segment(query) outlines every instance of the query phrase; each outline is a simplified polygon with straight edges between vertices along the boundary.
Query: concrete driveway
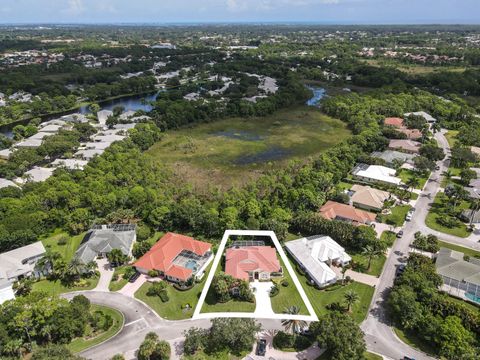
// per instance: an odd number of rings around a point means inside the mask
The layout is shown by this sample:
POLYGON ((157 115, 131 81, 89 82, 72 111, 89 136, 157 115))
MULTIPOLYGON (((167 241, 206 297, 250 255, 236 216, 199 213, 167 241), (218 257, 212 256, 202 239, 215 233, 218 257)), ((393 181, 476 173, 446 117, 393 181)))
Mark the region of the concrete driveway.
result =
POLYGON ((112 277, 114 273, 114 269, 112 269, 108 260, 109 259, 103 258, 105 259, 97 259, 96 261, 100 274, 100 278, 97 285, 94 290, 95 291, 101 291, 108 292, 109 290, 109 285, 111 281, 112 277))
POLYGON ((129 282, 121 289, 117 291, 123 295, 133 298, 136 291, 146 282, 148 278, 147 275, 141 274, 133 283, 129 282))
POLYGON ((256 307, 254 313, 258 318, 262 318, 266 316, 270 316, 274 314, 271 304, 270 291, 274 284, 271 282, 260 282, 256 280, 254 282, 250 283, 250 287, 254 290, 254 292, 256 303, 256 307))

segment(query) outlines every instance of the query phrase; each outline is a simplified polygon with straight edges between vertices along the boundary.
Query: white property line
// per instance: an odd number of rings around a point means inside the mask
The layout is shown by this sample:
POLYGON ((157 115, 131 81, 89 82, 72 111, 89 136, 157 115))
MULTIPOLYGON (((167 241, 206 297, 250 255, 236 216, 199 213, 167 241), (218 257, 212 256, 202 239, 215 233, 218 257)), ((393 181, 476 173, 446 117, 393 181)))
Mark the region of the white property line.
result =
POLYGON ((250 313, 204 313, 200 313, 215 273, 224 251, 228 240, 230 236, 244 235, 249 236, 269 236, 272 240, 299 293, 307 308, 309 315, 277 314, 267 315, 260 317, 266 319, 288 319, 308 321, 318 321, 318 318, 304 290, 285 253, 281 245, 273 231, 251 230, 226 230, 224 234, 214 259, 214 261, 194 312, 192 319, 199 319, 225 317, 240 318, 259 318, 258 314, 250 313))

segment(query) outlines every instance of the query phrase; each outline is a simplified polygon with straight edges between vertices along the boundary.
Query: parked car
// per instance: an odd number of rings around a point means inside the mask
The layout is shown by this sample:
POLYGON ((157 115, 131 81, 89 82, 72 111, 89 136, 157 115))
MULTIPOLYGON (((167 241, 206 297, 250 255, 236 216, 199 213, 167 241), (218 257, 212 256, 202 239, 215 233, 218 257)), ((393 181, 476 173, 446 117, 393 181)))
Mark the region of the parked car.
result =
POLYGON ((256 355, 259 356, 265 356, 266 352, 266 343, 267 343, 265 339, 261 339, 257 342, 256 355))
POLYGON ((402 231, 404 230, 400 230, 396 235, 397 238, 401 238, 402 237, 404 232, 402 231))
POLYGON ((406 356, 404 356, 402 360, 416 360, 414 358, 406 356))
POLYGON ((411 221, 413 216, 414 215, 410 212, 408 212, 405 219, 407 220, 405 221, 411 221))
POLYGON ((440 170, 440 166, 438 165, 436 165, 435 168, 435 170, 440 170))
POLYGON ((402 274, 403 274, 404 270, 405 272, 405 266, 406 268, 405 264, 401 264, 397 266, 395 276, 397 277, 402 274))
POLYGON ((132 283, 136 281, 140 275, 140 274, 141 273, 137 272, 131 276, 129 280, 130 283, 132 283))

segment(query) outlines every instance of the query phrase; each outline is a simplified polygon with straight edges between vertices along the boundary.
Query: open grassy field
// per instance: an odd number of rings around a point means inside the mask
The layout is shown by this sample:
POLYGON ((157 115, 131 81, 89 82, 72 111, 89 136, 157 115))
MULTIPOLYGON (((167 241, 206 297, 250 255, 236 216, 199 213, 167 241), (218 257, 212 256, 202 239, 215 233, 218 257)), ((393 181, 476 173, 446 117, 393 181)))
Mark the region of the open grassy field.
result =
POLYGON ((64 260, 68 263, 72 258, 81 243, 81 242, 85 235, 85 232, 75 236, 71 236, 67 233, 61 230, 57 230, 47 238, 42 239, 42 242, 45 248, 50 251, 59 253, 64 260), (66 243, 62 246, 62 239, 66 243))
POLYGON ((32 291, 42 291, 47 293, 50 295, 56 295, 69 292, 77 291, 90 290, 96 287, 99 280, 98 276, 86 279, 81 281, 85 281, 85 286, 74 286, 68 287, 62 284, 60 280, 53 281, 45 279, 35 282, 32 287, 32 291))
POLYGON ((100 311, 111 316, 113 320, 112 326, 106 331, 100 333, 96 336, 88 338, 83 337, 74 339, 71 343, 67 345, 67 348, 74 353, 77 353, 100 343, 109 339, 118 333, 121 329, 124 323, 124 318, 122 313, 114 309, 108 307, 92 304, 91 309, 92 313, 99 310, 100 311))
POLYGON ((350 132, 340 120, 333 119, 323 114, 316 108, 303 106, 278 111, 268 117, 233 118, 166 133, 163 139, 147 151, 156 161, 173 166, 177 176, 193 181, 197 185, 208 185, 213 183, 226 186, 243 183, 255 176, 259 171, 274 168, 277 163, 284 163, 291 159, 301 159, 321 152, 335 145, 350 136, 350 132))
MULTIPOLYGON (((446 207, 450 206, 447 201, 446 195, 442 193, 438 193, 434 200, 434 202, 431 209, 427 215, 425 222, 428 227, 435 230, 448 234, 461 237, 467 237, 471 234, 468 230, 467 226, 459 221, 457 225, 451 228, 444 226, 438 222, 438 219, 446 215, 446 207)), ((464 210, 469 208, 469 203, 466 201, 462 201, 456 208, 464 210)))

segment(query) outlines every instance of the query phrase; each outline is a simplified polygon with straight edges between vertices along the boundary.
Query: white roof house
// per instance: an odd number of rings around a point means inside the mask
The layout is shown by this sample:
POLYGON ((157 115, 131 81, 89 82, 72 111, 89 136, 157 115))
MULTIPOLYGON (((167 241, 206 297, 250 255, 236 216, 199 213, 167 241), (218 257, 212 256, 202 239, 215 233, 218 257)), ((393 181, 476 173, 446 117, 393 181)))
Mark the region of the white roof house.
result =
POLYGON ((83 170, 83 169, 88 163, 89 162, 85 160, 75 159, 56 159, 55 161, 50 164, 54 167, 64 167, 71 170, 83 170))
POLYGON ((61 119, 62 120, 67 122, 82 123, 88 122, 88 118, 83 114, 77 113, 73 113, 75 114, 70 114, 62 116, 61 119))
POLYGON ((19 183, 25 183, 29 181, 34 182, 42 182, 46 180, 53 175, 54 168, 37 167, 37 166, 24 173, 24 178, 17 178, 15 181, 19 183))
POLYGON ((105 125, 108 118, 108 117, 113 116, 113 111, 107 110, 102 110, 97 112, 97 118, 99 123, 103 125, 105 125))
POLYGON ((20 148, 35 148, 39 147, 42 143, 42 139, 40 139, 28 138, 24 140, 16 144, 15 143, 15 147, 20 148))
POLYGON ((396 177, 396 170, 385 166, 375 165, 360 164, 355 167, 352 173, 358 179, 362 180, 366 182, 375 182, 398 186, 402 183, 400 178, 396 177))
POLYGON ((16 187, 18 187, 14 182, 7 179, 1 178, 0 179, 0 189, 3 188, 11 186, 16 187))
POLYGON ((438 121, 429 114, 423 111, 420 111, 416 112, 406 113, 405 112, 404 117, 407 117, 411 115, 420 116, 424 118, 428 123, 436 123, 434 122, 438 121))
POLYGON ((10 281, 3 279, 5 280, 0 280, 0 305, 9 300, 11 300, 15 298, 14 292, 12 287, 12 283, 10 281))
POLYGON ((113 134, 109 134, 105 135, 96 135, 92 137, 92 140, 96 142, 107 143, 111 144, 112 143, 116 141, 120 141, 124 139, 126 137, 125 136, 113 134))
POLYGON ((319 235, 286 242, 285 246, 287 250, 294 258, 304 270, 308 273, 310 277, 318 286, 323 287, 329 284, 336 282, 337 278, 335 272, 328 266, 333 263, 341 265, 346 265, 351 261, 351 257, 347 254, 343 248, 331 238, 327 236, 319 235))
POLYGON ((37 261, 45 255, 46 251, 41 241, 19 248, 0 254, 0 280, 16 281, 20 277, 22 276, 39 275, 35 268, 37 261))
POLYGON ((4 150, 0 150, 0 159, 8 160, 11 154, 12 154, 12 150, 8 149, 2 149, 4 150))
MULTIPOLYGON (((117 124, 112 127, 115 129, 115 133, 117 133, 121 130, 127 130, 135 128, 136 124, 132 123, 127 123, 129 124, 117 124)), ((133 119, 134 118, 130 119, 133 120, 133 119)))
POLYGON ((41 132, 46 133, 56 133, 61 129, 63 125, 49 124, 40 129, 41 132))
POLYGON ((127 110, 129 111, 126 111, 119 116, 119 119, 123 120, 127 120, 135 115, 136 112, 132 110, 127 110))
POLYGON ((90 160, 96 156, 99 155, 103 154, 104 150, 105 149, 82 149, 84 150, 78 150, 73 156, 81 158, 85 160, 90 160))
POLYGON ((36 140, 42 140, 46 137, 51 136, 56 134, 54 133, 48 132, 44 132, 42 128, 42 131, 39 132, 29 137, 27 140, 31 139, 36 140))

